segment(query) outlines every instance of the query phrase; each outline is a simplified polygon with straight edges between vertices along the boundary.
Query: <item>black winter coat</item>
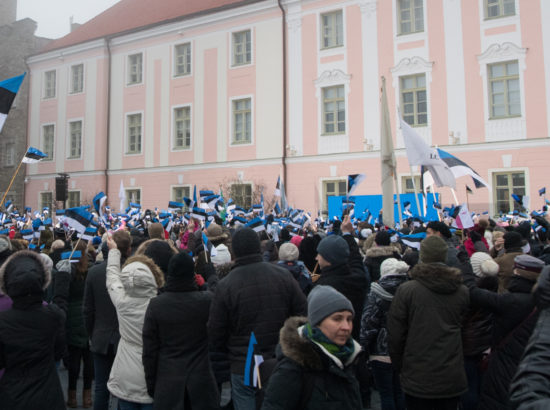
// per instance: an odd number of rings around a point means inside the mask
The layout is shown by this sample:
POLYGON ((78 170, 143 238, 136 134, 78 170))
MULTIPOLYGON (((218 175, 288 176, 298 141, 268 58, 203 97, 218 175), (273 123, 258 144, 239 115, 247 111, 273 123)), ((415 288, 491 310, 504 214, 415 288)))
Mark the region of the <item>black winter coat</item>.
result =
MULTIPOLYGON (((5 368, 5 372, 0 381, 0 410, 23 410, 48 408, 52 410, 65 409, 64 398, 55 362, 61 358, 66 348, 65 337, 66 299, 67 299, 70 274, 65 272, 57 272, 53 303, 49 305, 43 305, 41 297, 31 295, 20 298, 14 298, 12 309, 0 313, 0 368, 5 368)), ((0 281, 6 278, 2 269, 0 281)))
POLYGON ((400 285, 408 280, 407 275, 388 275, 381 278, 378 283, 373 283, 363 310, 361 322, 360 341, 361 345, 368 355, 389 356, 387 336, 387 315, 394 295, 397 289, 400 285))
POLYGON ((374 282, 380 280, 380 267, 383 261, 389 258, 394 258, 401 261, 401 256, 395 247, 391 246, 378 246, 374 245, 367 250, 365 259, 364 263, 368 270, 370 275, 370 279, 374 282))
POLYGON ((492 350, 488 368, 483 380, 479 409, 504 409, 511 408, 508 396, 510 382, 516 371, 524 350, 537 318, 536 314, 530 316, 535 306, 531 291, 535 283, 514 274, 508 286, 509 293, 499 294, 475 287, 475 280, 471 274, 464 274, 464 282, 470 289, 470 296, 472 305, 482 307, 492 312, 494 319, 492 350))
POLYGON ((209 410, 219 408, 219 397, 215 379, 211 369, 208 354, 208 339, 206 326, 212 297, 212 293, 199 291, 194 283, 187 283, 169 278, 163 294, 151 299, 146 312, 143 329, 143 351, 142 355, 148 394, 154 398, 153 409, 186 409, 186 403, 190 404, 189 408, 209 410))
POLYGON ((357 340, 359 338, 361 322, 361 316, 360 312, 362 312, 368 288, 367 276, 363 270, 351 270, 347 264, 342 265, 328 266, 321 270, 321 275, 314 285, 326 285, 331 286, 348 298, 352 304, 355 312, 353 323, 352 337, 357 340))
POLYGON ((399 286, 392 301, 387 320, 389 353, 395 370, 399 372, 402 390, 411 396, 431 399, 456 397, 467 391, 467 383, 462 352, 461 324, 469 303, 468 290, 462 283, 462 278, 459 270, 440 263, 419 263, 410 272, 411 280, 399 286))
POLYGON ((210 310, 208 325, 208 331, 213 350, 219 352, 227 352, 231 363, 231 373, 244 374, 244 368, 250 336, 253 331, 258 342, 257 349, 265 358, 273 358, 278 341, 279 331, 288 317, 306 314, 306 299, 292 275, 285 269, 271 263, 263 262, 261 254, 254 254, 237 259, 230 273, 218 282, 210 310))
POLYGON ((362 404, 359 383, 355 375, 356 365, 359 359, 360 345, 355 341, 355 352, 344 366, 339 360, 340 365, 325 353, 313 342, 301 336, 298 329, 308 321, 306 317, 294 317, 287 320, 281 330, 280 345, 278 352, 278 362, 269 380, 265 397, 262 406, 262 410, 282 410, 297 409, 305 390, 306 378, 313 379, 312 391, 306 404, 300 410, 362 410, 362 404))
POLYGON ((547 409, 550 408, 550 309, 546 308, 540 312, 538 321, 527 346, 522 360, 510 388, 510 399, 514 408, 521 410, 547 409))
POLYGON ((116 347, 120 338, 118 320, 115 308, 107 291, 106 284, 106 276, 107 260, 90 268, 87 274, 84 293, 83 306, 84 321, 87 333, 90 337, 90 351, 95 353, 106 354, 109 350, 109 345, 113 343, 115 352, 116 347))

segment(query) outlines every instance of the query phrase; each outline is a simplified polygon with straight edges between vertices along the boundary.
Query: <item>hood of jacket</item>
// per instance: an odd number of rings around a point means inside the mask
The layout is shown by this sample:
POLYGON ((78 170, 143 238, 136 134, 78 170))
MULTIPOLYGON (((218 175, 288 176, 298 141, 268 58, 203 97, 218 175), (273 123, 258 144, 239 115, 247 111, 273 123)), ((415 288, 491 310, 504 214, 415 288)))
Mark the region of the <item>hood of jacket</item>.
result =
POLYGON ((403 283, 407 281, 408 279, 407 275, 387 275, 379 279, 378 283, 375 282, 371 284, 371 292, 373 292, 385 300, 390 301, 392 300, 398 287, 403 283))
POLYGON ((164 277, 160 268, 149 258, 143 255, 136 255, 127 259, 123 266, 120 279, 128 295, 136 297, 148 297, 155 296, 158 288, 164 286, 164 277))
MULTIPOLYGON (((280 332, 280 344, 282 352, 285 356, 298 363, 300 366, 319 371, 325 368, 324 364, 326 360, 321 355, 321 351, 319 347, 309 340, 301 336, 300 332, 300 328, 308 322, 306 317, 295 316, 286 320, 284 325, 280 332)), ((352 363, 360 352, 362 347, 354 340, 355 349, 354 352, 345 365, 352 363)), ((341 363, 337 358, 324 351, 325 355, 336 363, 340 367, 341 363)))
POLYGON ((43 260, 38 253, 24 250, 12 254, 11 256, 7 258, 0 268, 0 292, 13 298, 18 296, 22 293, 28 293, 27 290, 33 289, 38 292, 45 290, 49 285, 51 281, 51 272, 46 267, 43 260), (6 278, 6 267, 16 259, 13 270, 9 272, 9 279, 6 278), (6 287, 10 287, 9 294, 6 287), (5 283, 7 279, 10 283, 5 283))
POLYGON ((366 257, 373 258, 391 256, 395 253, 393 252, 398 252, 398 251, 394 246, 388 245, 390 246, 374 246, 368 249, 366 253, 366 257))
POLYGON ((416 280, 432 291, 441 294, 451 294, 457 291, 462 284, 462 276, 460 270, 456 268, 450 267, 442 263, 418 263, 410 272, 411 279, 416 280))

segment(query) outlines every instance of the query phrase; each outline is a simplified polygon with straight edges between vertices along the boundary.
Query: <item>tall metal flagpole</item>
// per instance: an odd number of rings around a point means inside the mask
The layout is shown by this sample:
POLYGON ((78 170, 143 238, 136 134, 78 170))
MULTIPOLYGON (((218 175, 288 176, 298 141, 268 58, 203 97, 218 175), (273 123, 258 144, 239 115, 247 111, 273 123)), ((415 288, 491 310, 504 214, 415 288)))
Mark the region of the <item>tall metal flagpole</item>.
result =
MULTIPOLYGON (((381 115, 381 179, 383 202, 382 208, 384 224, 392 227, 395 225, 394 212, 394 190, 392 177, 396 178, 396 161, 393 147, 393 143, 386 91, 386 81, 384 76, 382 76, 381 115)), ((399 217, 401 220, 401 215, 400 202, 398 197, 399 217)))

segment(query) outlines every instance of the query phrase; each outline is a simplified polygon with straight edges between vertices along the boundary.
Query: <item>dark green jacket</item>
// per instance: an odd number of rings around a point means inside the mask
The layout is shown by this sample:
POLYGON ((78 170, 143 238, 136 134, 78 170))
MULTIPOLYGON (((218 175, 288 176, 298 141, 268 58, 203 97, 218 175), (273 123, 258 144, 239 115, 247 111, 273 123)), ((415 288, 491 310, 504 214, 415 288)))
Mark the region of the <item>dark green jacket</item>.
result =
POLYGON ((291 317, 286 322, 280 333, 280 349, 278 349, 278 363, 269 380, 266 394, 262 406, 262 410, 293 410, 298 408, 301 398, 305 390, 306 378, 313 378, 313 387, 308 401, 302 408, 306 410, 362 410, 362 405, 359 383, 355 376, 355 365, 359 359, 358 356, 361 350, 360 345, 355 342, 355 351, 346 364, 342 367, 325 352, 319 346, 307 339, 301 337, 298 329, 308 321, 306 317, 291 317))
POLYGON ((401 385, 404 392, 412 396, 422 398, 448 398, 458 396, 467 390, 467 381, 464 369, 461 335, 461 322, 469 304, 469 290, 463 285, 460 270, 437 263, 428 264, 420 263, 412 269, 410 274, 411 280, 401 285, 397 290, 392 302, 387 319, 389 353, 394 367, 400 374, 401 385))

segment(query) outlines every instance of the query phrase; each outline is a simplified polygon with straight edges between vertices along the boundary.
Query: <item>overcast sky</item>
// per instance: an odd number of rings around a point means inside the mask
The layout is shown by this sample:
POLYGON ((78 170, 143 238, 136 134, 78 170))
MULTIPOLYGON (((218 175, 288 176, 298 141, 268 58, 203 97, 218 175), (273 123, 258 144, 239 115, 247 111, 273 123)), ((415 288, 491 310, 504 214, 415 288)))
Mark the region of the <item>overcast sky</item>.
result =
POLYGON ((82 24, 99 14, 119 1, 120 0, 18 0, 17 17, 18 20, 27 17, 33 19, 39 24, 35 35, 53 39, 62 37, 69 33, 70 23, 70 17, 73 16, 73 22, 82 24))

